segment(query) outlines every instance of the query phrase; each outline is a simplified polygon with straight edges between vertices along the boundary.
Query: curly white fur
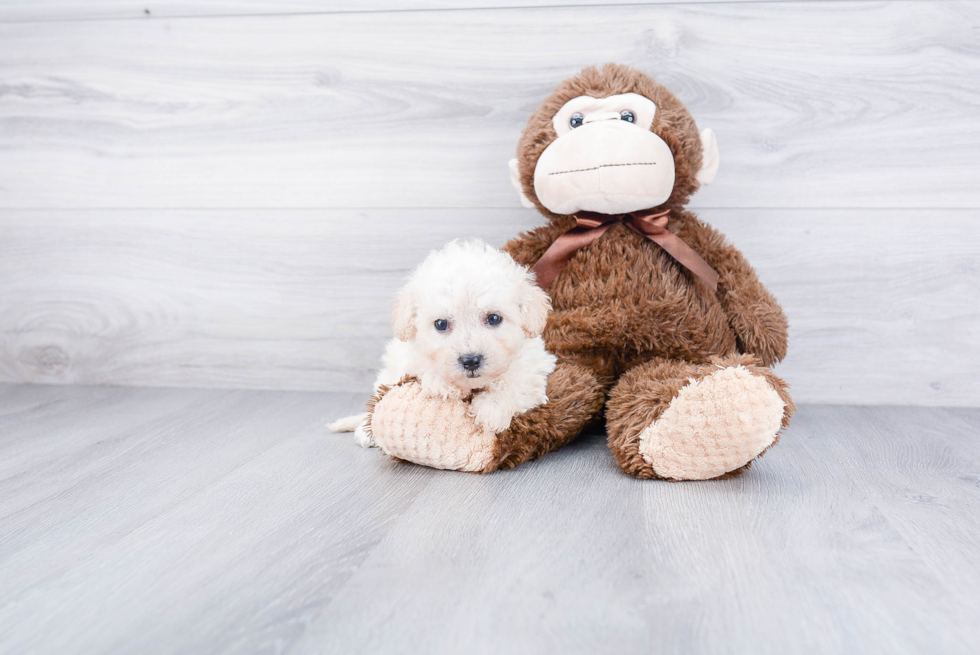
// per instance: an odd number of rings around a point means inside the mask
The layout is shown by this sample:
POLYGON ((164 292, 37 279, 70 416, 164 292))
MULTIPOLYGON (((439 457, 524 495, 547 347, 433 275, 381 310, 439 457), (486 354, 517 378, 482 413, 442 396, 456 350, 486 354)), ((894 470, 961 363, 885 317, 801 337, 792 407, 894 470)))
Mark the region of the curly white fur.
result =
MULTIPOLYGON (((470 410, 476 422, 498 433, 509 427, 512 417, 547 402, 546 390, 547 376, 554 370, 556 358, 545 350, 542 334, 550 307, 549 296, 534 284, 534 275, 508 255, 479 240, 456 240, 429 254, 398 294, 393 313, 395 337, 387 345, 375 386, 394 385, 406 375, 417 377, 428 397, 461 398, 475 391, 470 410), (472 371, 463 367, 463 356, 480 356, 480 367, 472 371), (487 319, 494 314, 503 319, 495 326, 487 319), (447 321, 448 329, 437 330, 436 321, 447 321)), ((354 431, 359 443, 365 446, 373 445, 365 427, 366 413, 340 419, 329 426, 335 431, 354 431)))

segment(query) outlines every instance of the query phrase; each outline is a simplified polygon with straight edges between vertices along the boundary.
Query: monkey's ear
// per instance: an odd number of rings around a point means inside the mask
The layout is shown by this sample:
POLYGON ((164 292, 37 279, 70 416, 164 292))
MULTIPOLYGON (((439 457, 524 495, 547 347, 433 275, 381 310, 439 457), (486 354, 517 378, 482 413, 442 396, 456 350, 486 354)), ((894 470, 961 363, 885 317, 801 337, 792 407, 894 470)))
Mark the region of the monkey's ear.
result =
POLYGON ((713 181, 717 173, 720 162, 720 156, 716 138, 713 131, 709 127, 700 133, 702 144, 703 155, 701 168, 696 177, 699 183, 704 185, 709 184, 713 181))
POLYGON ((401 341, 407 342, 415 338, 417 330, 415 324, 417 309, 413 292, 409 285, 406 285, 397 295, 392 313, 392 322, 395 337, 401 341))
POLYGON ((527 339, 541 336, 545 327, 548 315, 551 309, 551 301, 549 295, 534 283, 533 275, 529 275, 528 281, 525 285, 525 289, 519 304, 523 329, 527 339))
POLYGON ((518 161, 515 157, 508 162, 511 178, 511 182, 519 194, 522 206, 526 208, 534 208, 534 204, 527 198, 523 191, 520 178, 519 165, 518 161))

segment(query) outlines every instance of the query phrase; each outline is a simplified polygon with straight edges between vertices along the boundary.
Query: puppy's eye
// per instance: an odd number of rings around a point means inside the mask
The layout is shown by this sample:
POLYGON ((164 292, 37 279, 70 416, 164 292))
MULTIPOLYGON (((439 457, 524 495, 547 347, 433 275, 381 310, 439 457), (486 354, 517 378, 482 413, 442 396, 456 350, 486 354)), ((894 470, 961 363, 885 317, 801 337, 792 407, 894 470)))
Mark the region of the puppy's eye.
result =
POLYGON ((445 331, 449 329, 449 321, 445 319, 438 319, 434 321, 434 326, 437 331, 445 331))
POLYGON ((497 326, 502 322, 503 318, 498 314, 492 313, 487 316, 486 321, 488 325, 493 326, 497 326))
POLYGON ((584 117, 581 113, 576 113, 572 115, 572 116, 569 122, 570 128, 576 128, 582 125, 584 121, 584 117))
POLYGON ((631 123, 635 123, 635 116, 633 112, 629 110, 625 110, 621 112, 621 120, 631 123))

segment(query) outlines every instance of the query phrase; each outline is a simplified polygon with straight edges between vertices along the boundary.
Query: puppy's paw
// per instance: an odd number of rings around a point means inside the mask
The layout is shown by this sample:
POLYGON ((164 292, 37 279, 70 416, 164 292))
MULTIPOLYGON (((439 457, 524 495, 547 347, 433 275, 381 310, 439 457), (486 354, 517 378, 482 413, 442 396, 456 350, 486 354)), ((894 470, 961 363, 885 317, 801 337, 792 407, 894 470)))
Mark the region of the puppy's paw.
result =
POLYGON ((510 425, 515 412, 512 405, 489 393, 477 394, 471 403, 471 414, 477 423, 494 432, 499 433, 507 429, 510 425))
POLYGON ((422 390, 425 395, 433 398, 450 399, 458 399, 462 397, 462 391, 457 387, 438 375, 428 374, 423 374, 420 379, 422 390))
POLYGON ((358 425, 354 432, 356 442, 362 447, 367 448, 375 447, 375 443, 371 435, 366 428, 366 422, 363 422, 358 425))

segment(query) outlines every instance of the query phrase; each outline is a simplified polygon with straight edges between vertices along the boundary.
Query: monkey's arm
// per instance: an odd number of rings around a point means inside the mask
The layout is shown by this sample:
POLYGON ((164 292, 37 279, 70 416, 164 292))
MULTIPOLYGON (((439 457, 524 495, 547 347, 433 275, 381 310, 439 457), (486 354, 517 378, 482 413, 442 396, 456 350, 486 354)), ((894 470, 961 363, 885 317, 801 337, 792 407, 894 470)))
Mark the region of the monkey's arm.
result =
POLYGON ((785 357, 787 349, 787 336, 788 322, 777 300, 760 282, 755 271, 738 249, 727 243, 723 235, 696 219, 697 225, 692 225, 692 231, 681 230, 682 238, 700 253, 719 275, 717 294, 736 336, 738 348, 743 353, 757 355, 766 366, 771 366, 785 357))
POLYGON ((407 379, 392 387, 382 387, 368 403, 370 435, 382 452, 397 458, 436 468, 486 473, 498 469, 505 469, 542 456, 567 444, 592 420, 601 413, 606 388, 589 368, 571 362, 559 361, 547 380, 547 402, 514 417, 509 427, 498 434, 492 429, 476 422, 471 404, 459 399, 434 398, 424 394, 418 381, 407 379))
POLYGON ((524 266, 530 266, 537 262, 552 243, 567 230, 568 226, 560 226, 553 224, 549 224, 536 228, 529 232, 524 232, 507 242, 501 249, 506 252, 518 263, 524 266))

